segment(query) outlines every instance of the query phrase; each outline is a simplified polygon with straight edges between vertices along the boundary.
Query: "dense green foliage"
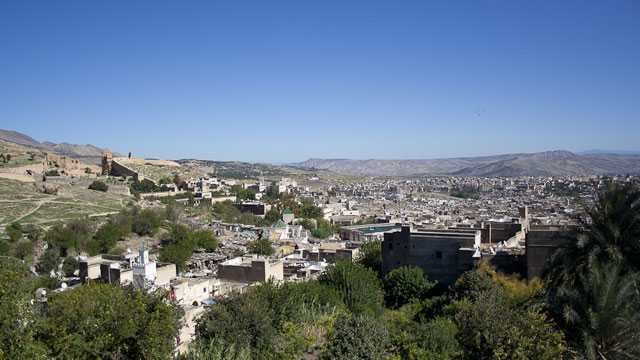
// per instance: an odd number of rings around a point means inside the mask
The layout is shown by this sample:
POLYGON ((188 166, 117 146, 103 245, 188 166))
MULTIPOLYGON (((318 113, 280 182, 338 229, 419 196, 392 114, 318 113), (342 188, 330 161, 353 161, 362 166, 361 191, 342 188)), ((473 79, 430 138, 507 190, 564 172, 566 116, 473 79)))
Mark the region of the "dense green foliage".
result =
POLYGON ((428 291, 432 289, 435 283, 428 281, 422 269, 417 267, 400 267, 387 274, 384 280, 385 299, 387 306, 394 308, 398 308, 406 304, 420 300, 426 295, 428 291))
POLYGON ((338 262, 337 264, 330 266, 320 279, 321 283, 333 288, 341 295, 343 301, 349 310, 355 314, 364 314, 374 316, 379 315, 383 309, 383 293, 380 282, 376 273, 371 270, 360 265, 349 262, 338 262))
POLYGON ((480 292, 475 301, 464 301, 458 304, 459 309, 454 317, 459 329, 457 337, 464 351, 464 359, 546 359, 550 360, 561 358, 565 350, 565 346, 562 333, 554 329, 552 322, 544 315, 534 310, 521 306, 516 306, 508 302, 500 288, 496 287, 488 291, 480 292))
POLYGON ((479 189, 477 187, 467 186, 463 186, 461 187, 457 187, 451 190, 449 194, 451 196, 466 199, 479 199, 480 195, 479 189))
POLYGON ((261 226, 267 226, 272 224, 269 221, 269 220, 261 218, 251 213, 243 213, 230 201, 225 201, 213 204, 213 212, 216 217, 227 223, 236 223, 248 225, 261 226))
POLYGON ((18 260, 0 259, 0 359, 46 359, 46 348, 36 340, 36 332, 33 324, 37 317, 36 309, 28 304, 32 297, 33 293, 39 286, 38 279, 30 277, 27 267, 18 260))
POLYGON ((248 189, 243 188, 241 185, 233 185, 231 188, 230 192, 234 195, 235 195, 237 200, 239 201, 246 200, 255 200, 255 196, 256 194, 254 190, 248 189))
POLYGON ((106 192, 108 191, 108 185, 102 181, 96 180, 89 185, 88 189, 97 191, 106 192))
POLYGON ((628 359, 640 357, 640 280, 640 190, 633 186, 611 183, 599 193, 594 206, 588 212, 590 223, 585 224, 585 229, 577 234, 577 240, 569 240, 566 247, 556 252, 550 262, 546 276, 546 292, 549 309, 563 329, 575 351, 588 359, 628 359))
POLYGON ((360 249, 360 256, 359 263, 368 268, 375 271, 376 273, 381 274, 382 272, 382 241, 377 240, 373 240, 364 243, 360 249))
POLYGON ((162 292, 147 295, 137 290, 121 288, 106 284, 89 284, 76 289, 51 296, 39 327, 37 337, 47 348, 50 356, 57 358, 88 359, 102 358, 117 359, 169 359, 173 351, 178 327, 179 312, 176 307, 166 302, 162 292))
POLYGON ((182 271, 184 269, 185 263, 191 256, 196 246, 192 232, 188 227, 178 224, 174 224, 166 234, 162 237, 162 246, 160 250, 160 260, 166 262, 174 263, 178 271, 182 271))
POLYGON ((272 242, 268 239, 257 239, 249 243, 248 248, 249 252, 252 253, 265 256, 269 256, 274 255, 275 251, 272 245, 272 242))
POLYGON ((234 352, 251 354, 252 359, 298 359, 304 351, 312 350, 313 346, 326 336, 328 327, 344 309, 340 297, 333 289, 314 281, 303 283, 288 283, 280 285, 266 283, 249 290, 248 293, 220 299, 199 321, 197 331, 199 346, 210 346, 215 339, 219 345, 232 347, 234 352))
POLYGON ((387 345, 389 342, 389 335, 386 328, 378 319, 365 316, 348 315, 346 316, 341 316, 337 321, 328 341, 326 349, 322 355, 321 359, 369 359, 374 360, 384 358, 387 354, 387 345))

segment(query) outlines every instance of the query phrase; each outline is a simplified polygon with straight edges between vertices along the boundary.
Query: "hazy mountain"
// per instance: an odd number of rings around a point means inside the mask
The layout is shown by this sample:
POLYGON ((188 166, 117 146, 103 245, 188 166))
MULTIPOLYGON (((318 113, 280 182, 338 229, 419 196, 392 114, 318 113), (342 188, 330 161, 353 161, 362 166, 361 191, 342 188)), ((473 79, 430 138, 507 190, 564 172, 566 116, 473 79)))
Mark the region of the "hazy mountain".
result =
POLYGON ((436 159, 394 160, 381 160, 375 159, 363 160, 341 159, 310 159, 301 163, 291 164, 294 166, 327 170, 342 174, 353 175, 383 176, 434 175, 487 176, 551 176, 605 174, 640 174, 640 155, 602 154, 579 155, 568 151, 546 151, 548 152, 510 154, 476 157, 436 159))
POLYGON ((0 140, 2 140, 16 144, 28 146, 40 148, 46 145, 44 145, 29 136, 15 131, 7 130, 0 129, 0 140))
POLYGON ((88 162, 99 163, 103 153, 104 149, 98 147, 90 144, 80 145, 76 144, 62 143, 57 144, 49 141, 40 142, 27 135, 14 131, 0 129, 0 139, 9 142, 25 146, 36 148, 41 150, 54 152, 63 155, 84 160, 88 162))

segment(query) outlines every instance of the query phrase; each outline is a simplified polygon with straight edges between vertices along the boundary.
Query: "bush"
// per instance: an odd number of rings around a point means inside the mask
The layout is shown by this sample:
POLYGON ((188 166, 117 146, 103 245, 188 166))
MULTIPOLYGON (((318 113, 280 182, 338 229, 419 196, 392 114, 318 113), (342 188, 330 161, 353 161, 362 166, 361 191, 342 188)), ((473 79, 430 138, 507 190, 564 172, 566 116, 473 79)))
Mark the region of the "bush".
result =
POLYGON ((65 276, 69 277, 74 276, 74 272, 78 269, 79 265, 79 263, 76 259, 75 257, 68 257, 64 259, 62 266, 62 271, 65 276))
POLYGON ((127 289, 107 284, 88 284, 75 289, 50 296, 42 328, 41 338, 50 350, 49 358, 85 359, 90 358, 121 359, 168 359, 172 357, 176 337, 178 333, 179 315, 178 309, 166 301, 166 295, 162 292, 146 294, 138 290, 127 289))
POLYGON ((382 313, 383 293, 377 274, 373 271, 360 265, 345 261, 341 261, 329 267, 325 273, 320 278, 320 282, 336 290, 340 294, 344 303, 353 313, 357 314, 378 315, 382 313))
POLYGON ((9 237, 10 242, 14 243, 21 239, 23 235, 23 229, 20 223, 14 222, 13 222, 5 228, 5 231, 9 237))
POLYGON ((95 181, 94 181, 89 185, 88 189, 97 191, 106 192, 108 191, 108 185, 101 181, 97 180, 95 181))
POLYGON ((507 301, 500 287, 479 293, 476 301, 472 303, 467 301, 461 303, 460 310, 455 317, 459 330, 457 338, 464 350, 464 359, 496 359, 500 358, 519 359, 540 359, 549 360, 562 358, 566 347, 562 333, 557 331, 545 315, 525 307, 516 307, 507 301))
POLYGON ((170 262, 175 264, 178 271, 183 271, 186 262, 191 256, 195 247, 192 233, 186 226, 178 224, 174 224, 166 235, 162 238, 162 246, 160 250, 160 260, 166 262, 170 262))
POLYGON ((277 284, 269 282, 258 285, 249 289, 243 294, 237 294, 221 299, 202 316, 197 328, 197 344, 209 344, 213 342, 224 348, 239 350, 254 359, 299 359, 303 357, 303 353, 323 338, 332 325, 336 313, 344 311, 339 295, 332 289, 322 285, 315 280, 310 282, 277 284))
POLYGON ((248 250, 252 253, 259 255, 265 256, 269 256, 274 255, 275 251, 272 246, 272 242, 267 239, 259 239, 249 243, 248 250))
POLYGON ((385 298, 387 305, 391 307, 396 308, 409 303, 420 300, 428 291, 432 289, 435 283, 428 281, 422 269, 414 266, 405 266, 395 269, 387 274, 384 280, 385 298))
POLYGON ((324 359, 383 359, 387 355, 386 351, 386 347, 389 341, 389 335, 386 329, 378 320, 364 316, 344 316, 339 318, 335 325, 334 330, 330 337, 326 348, 321 358, 324 359))
POLYGON ((153 235, 160 226, 162 221, 159 215, 154 211, 150 209, 144 209, 135 214, 132 223, 132 231, 141 236, 148 235, 153 235))
POLYGON ((193 235, 193 240, 196 246, 204 249, 209 252, 212 252, 216 250, 218 246, 218 240, 214 236, 212 232, 208 230, 200 230, 193 232, 192 237, 193 235))
POLYGON ((382 241, 378 240, 371 240, 363 244, 360 249, 360 256, 359 263, 366 267, 375 271, 376 273, 381 274, 382 270, 382 241))
POLYGON ((38 263, 36 266, 37 271, 42 274, 48 274, 52 270, 57 271, 60 259, 60 250, 53 247, 49 247, 39 259, 38 263))
POLYGON ((45 172, 45 176, 60 176, 60 174, 57 169, 56 171, 54 168, 54 170, 50 170, 45 172))

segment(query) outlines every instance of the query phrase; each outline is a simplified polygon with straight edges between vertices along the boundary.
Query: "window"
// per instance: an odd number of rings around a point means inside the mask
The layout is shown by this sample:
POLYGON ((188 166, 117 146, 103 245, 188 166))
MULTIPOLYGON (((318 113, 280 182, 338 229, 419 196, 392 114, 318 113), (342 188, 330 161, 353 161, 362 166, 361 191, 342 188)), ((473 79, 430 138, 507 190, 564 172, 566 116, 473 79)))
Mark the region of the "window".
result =
POLYGON ((203 288, 203 292, 206 293, 207 292, 207 288, 205 288, 207 287, 203 288))
POLYGON ((393 250, 393 245, 390 241, 389 246, 389 250, 393 250))
POLYGON ((436 255, 435 253, 437 259, 442 259, 442 258, 443 255, 441 251, 436 251, 436 255))

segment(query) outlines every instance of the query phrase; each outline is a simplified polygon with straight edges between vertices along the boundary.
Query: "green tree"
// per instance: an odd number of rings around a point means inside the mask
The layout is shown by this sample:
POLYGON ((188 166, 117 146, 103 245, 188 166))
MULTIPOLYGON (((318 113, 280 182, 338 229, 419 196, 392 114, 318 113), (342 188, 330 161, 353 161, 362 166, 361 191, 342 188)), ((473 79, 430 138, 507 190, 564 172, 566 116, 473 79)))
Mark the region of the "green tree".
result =
POLYGON ((0 359, 46 359, 46 348, 36 340, 34 324, 37 318, 34 308, 28 304, 37 286, 35 279, 30 275, 27 267, 21 262, 14 259, 0 258, 0 359))
MULTIPOLYGON (((617 340, 625 331, 638 332, 633 323, 626 321, 635 319, 629 313, 638 306, 637 273, 640 269, 640 191, 634 185, 610 183, 598 195, 593 207, 588 209, 589 222, 583 224, 585 230, 576 234, 577 239, 568 239, 567 244, 553 255, 544 275, 547 301, 551 312, 564 329, 573 346, 588 358, 625 358, 623 353, 638 354, 638 348, 617 340), (624 288, 635 288, 635 301, 624 288), (615 301, 619 299, 627 299, 624 306, 615 301)), ((621 337, 637 341, 637 338, 623 335, 621 337)))
POLYGON ((10 244, 5 240, 4 239, 0 239, 0 255, 3 256, 7 256, 10 254, 11 248, 10 244))
POLYGON ((265 219, 269 224, 273 224, 279 221, 282 217, 280 213, 277 209, 273 208, 272 207, 265 215, 265 219))
POLYGON ((640 286, 640 273, 623 273, 623 265, 607 263, 594 263, 588 272, 579 274, 576 282, 570 287, 564 287, 558 290, 559 299, 562 305, 562 320, 568 333, 579 351, 588 359, 604 359, 623 360, 635 358, 640 358, 640 298, 638 290, 640 286))
POLYGON ((206 347, 212 346, 216 349, 220 347, 232 349, 242 354, 249 352, 254 359, 300 359, 304 351, 327 332, 337 312, 344 311, 339 295, 334 290, 314 281, 300 283, 276 284, 272 282, 263 283, 251 288, 247 292, 222 298, 203 315, 198 323, 196 342, 206 347))
POLYGON ((72 250, 79 251, 86 250, 87 246, 92 238, 94 230, 93 225, 84 219, 79 219, 68 222, 66 225, 61 224, 57 224, 50 228, 45 235, 44 240, 48 243, 49 247, 57 248, 60 252, 60 256, 66 256, 68 251, 72 250))
POLYGON ((252 360, 251 353, 248 348, 240 348, 233 343, 229 344, 219 338, 215 338, 209 341, 197 341, 191 344, 186 354, 183 354, 178 357, 179 360, 252 360))
POLYGON ((459 329, 457 338, 463 349, 465 359, 532 359, 561 359, 566 349, 563 334, 555 329, 552 322, 543 314, 533 309, 529 309, 523 306, 515 306, 506 299, 501 288, 497 287, 491 290, 482 292, 477 295, 476 301, 472 302, 465 300, 458 304, 459 310, 455 316, 456 322, 459 329))
POLYGON ((158 214, 154 210, 150 209, 143 209, 138 212, 134 217, 132 223, 132 231, 141 236, 148 235, 153 235, 160 226, 162 224, 162 220, 158 214))
POLYGON ((36 266, 37 271, 42 274, 47 275, 53 270, 57 271, 60 260, 60 250, 53 247, 49 247, 39 259, 38 263, 36 266))
POLYGON ((385 299, 388 306, 396 308, 409 303, 420 300, 428 291, 432 289, 435 283, 428 281, 422 269, 418 267, 409 266, 405 266, 393 270, 385 276, 384 281, 385 299))
POLYGON ((255 196, 256 194, 253 190, 243 188, 241 185, 233 185, 230 190, 233 195, 235 195, 238 201, 243 200, 255 200, 255 196))
POLYGON ((364 243, 360 248, 360 256, 359 263, 366 267, 375 271, 376 273, 381 274, 382 272, 382 241, 376 240, 372 240, 364 243))
POLYGON ((498 285, 493 282, 491 278, 487 273, 475 270, 471 270, 464 273, 459 277, 451 288, 451 296, 457 300, 467 299, 471 301, 476 301, 480 294, 495 289, 498 285))
POLYGON ((79 269, 79 263, 76 259, 75 257, 68 257, 64 259, 62 266, 62 272, 63 272, 65 276, 69 277, 74 276, 74 272, 79 269))
POLYGON ((304 200, 300 206, 294 208, 294 212, 296 216, 300 218, 317 219, 322 217, 323 213, 321 209, 315 205, 312 201, 308 200, 304 200))
POLYGON ((124 235, 122 229, 116 224, 110 221, 101 226, 95 234, 94 237, 96 247, 95 251, 90 251, 90 255, 94 255, 98 253, 108 253, 117 243, 124 235))
POLYGON ((5 230, 6 233, 9 237, 10 242, 14 243, 21 239, 22 239, 23 233, 23 229, 20 223, 16 222, 13 222, 6 227, 5 230))
POLYGON ((183 271, 186 262, 191 256, 196 245, 194 242, 193 235, 189 228, 180 224, 174 224, 171 227, 169 232, 161 239, 162 246, 160 250, 160 260, 166 262, 174 263, 178 271, 183 271))
POLYGON ((320 277, 320 281, 324 284, 335 289, 340 294, 345 305, 355 314, 379 315, 382 311, 383 293, 379 280, 375 272, 358 264, 345 261, 341 261, 329 267, 325 273, 320 277))
POLYGON ((317 238, 323 239, 327 238, 337 232, 337 227, 332 226, 329 222, 319 217, 316 222, 316 228, 311 230, 311 235, 317 238))
POLYGON ((88 189, 96 191, 107 192, 108 190, 108 185, 102 181, 96 180, 89 185, 88 189))
POLYGON ((264 256, 269 256, 274 255, 275 251, 272 246, 272 242, 268 239, 258 239, 249 243, 248 249, 252 253, 264 256))
POLYGON ((22 240, 20 240, 15 246, 13 252, 14 250, 15 257, 21 259, 21 260, 25 260, 29 258, 33 255, 33 243, 30 241, 26 239, 22 240))
POLYGON ((456 339, 458 329, 454 321, 447 317, 438 317, 425 323, 420 323, 415 330, 417 348, 413 350, 414 358, 419 359, 449 360, 458 359, 462 353, 460 345, 456 339))
POLYGON ((54 295, 49 298, 46 314, 46 319, 39 332, 39 337, 48 347, 53 358, 91 359, 99 358, 120 359, 167 359, 172 356, 179 323, 179 312, 176 307, 167 302, 163 292, 153 293, 148 295, 139 290, 127 289, 106 284, 90 284, 54 295))
POLYGON ((204 249, 209 252, 212 252, 216 250, 218 246, 218 241, 213 234, 213 232, 209 230, 198 230, 193 232, 192 237, 193 235, 193 240, 196 246, 204 249))
POLYGON ((545 275, 546 279, 551 282, 549 288, 559 288, 562 284, 574 281, 577 275, 586 272, 593 262, 599 261, 603 263, 611 261, 622 265, 624 271, 640 271, 640 208, 640 192, 633 184, 622 185, 615 183, 610 183, 604 190, 599 193, 593 207, 586 210, 590 221, 584 224, 585 230, 569 238, 565 247, 556 252, 552 258, 545 275))
POLYGON ((365 316, 356 316, 344 316, 339 318, 336 323, 333 332, 329 338, 326 348, 322 355, 321 359, 383 359, 387 354, 386 347, 389 342, 389 335, 385 327, 381 324, 379 320, 365 316))

